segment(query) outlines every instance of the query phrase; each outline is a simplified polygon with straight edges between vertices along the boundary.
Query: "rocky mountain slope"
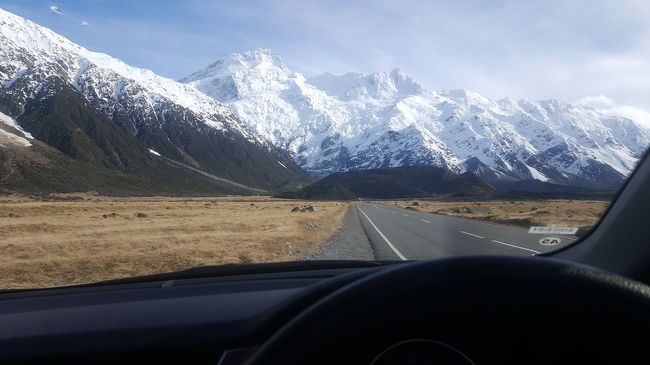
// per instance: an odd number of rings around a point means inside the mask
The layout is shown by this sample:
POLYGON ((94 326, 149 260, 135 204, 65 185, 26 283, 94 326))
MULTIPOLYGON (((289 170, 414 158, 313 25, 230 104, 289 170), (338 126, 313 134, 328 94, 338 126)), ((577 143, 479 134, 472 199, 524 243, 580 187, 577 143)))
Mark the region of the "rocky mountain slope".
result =
MULTIPOLYGON (((38 140, 20 128, 14 120, 0 112, 0 194, 16 192, 39 195, 55 192, 62 193, 85 191, 92 191, 107 195, 143 195, 160 194, 164 195, 225 194, 259 194, 260 190, 247 187, 228 180, 208 176, 171 162, 163 157, 152 156, 148 151, 130 149, 130 154, 120 156, 132 166, 136 165, 139 169, 138 173, 126 173, 121 170, 109 167, 87 158, 73 158, 60 150, 38 140)), ((119 128, 113 126, 113 133, 120 134, 119 128)), ((112 124, 106 120, 104 127, 110 128, 112 124)), ((90 156, 98 150, 87 149, 90 156)), ((127 142, 129 136, 123 136, 127 142)))
POLYGON ((247 128, 226 106, 191 87, 159 76, 150 71, 135 68, 107 55, 88 51, 46 28, 0 9, 0 111, 37 140, 58 150, 68 157, 104 169, 110 169, 134 176, 160 180, 165 178, 191 180, 201 175, 164 161, 163 157, 220 177, 264 189, 281 188, 308 177, 290 155, 247 128))
POLYGON ((616 189, 633 168, 650 142, 650 132, 630 119, 600 114, 596 110, 552 100, 538 101, 505 99, 494 101, 468 90, 428 91, 399 69, 367 75, 354 73, 308 77, 292 71, 270 50, 259 49, 241 54, 234 54, 180 80, 224 103, 253 130, 292 154, 300 166, 315 175, 322 176, 339 171, 413 165, 441 166, 458 173, 470 171, 492 183, 532 179, 557 184, 596 188, 616 189))

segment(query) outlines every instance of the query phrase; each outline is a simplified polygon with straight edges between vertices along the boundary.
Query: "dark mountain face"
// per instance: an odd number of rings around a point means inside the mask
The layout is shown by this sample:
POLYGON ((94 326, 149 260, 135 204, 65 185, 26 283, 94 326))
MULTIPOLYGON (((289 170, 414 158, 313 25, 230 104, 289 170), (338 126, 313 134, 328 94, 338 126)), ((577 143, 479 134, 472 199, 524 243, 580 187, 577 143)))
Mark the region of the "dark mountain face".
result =
POLYGON ((23 106, 23 112, 18 119, 19 124, 37 139, 57 149, 72 158, 95 164, 108 168, 113 168, 127 172, 135 172, 139 169, 146 168, 151 159, 146 149, 137 145, 135 138, 116 126, 102 114, 90 107, 83 96, 58 77, 50 77, 42 82, 41 87, 23 106))
MULTIPOLYGON (((108 168, 98 164, 70 157, 57 149, 35 139, 29 139, 29 147, 5 142, 0 134, 0 192, 17 192, 37 195, 61 192, 95 191, 107 195, 186 195, 257 194, 261 192, 224 181, 215 180, 174 164, 163 158, 152 157, 150 161, 146 161, 147 155, 141 156, 147 163, 146 168, 130 174, 114 168, 108 168)), ((23 136, 19 131, 0 123, 0 133, 7 132, 15 136, 23 136)))
POLYGON ((296 191, 290 191, 281 193, 273 196, 277 198, 309 200, 333 200, 340 201, 353 200, 357 199, 357 196, 344 186, 340 184, 313 184, 296 191))
POLYGON ((334 185, 338 184, 346 188, 356 195, 363 198, 404 198, 437 195, 468 196, 476 197, 489 196, 495 193, 495 189, 471 173, 456 174, 444 168, 421 166, 411 166, 407 167, 400 167, 380 169, 358 170, 331 174, 314 184, 315 186, 324 185, 334 185))
POLYGON ((244 127, 238 119, 224 106, 194 89, 160 77, 146 70, 135 69, 105 55, 94 54, 35 24, 0 10, 3 31, 0 35, 0 112, 14 118, 17 124, 37 139, 61 152, 70 159, 99 168, 165 183, 164 178, 193 178, 202 175, 165 160, 171 160, 207 173, 201 180, 210 175, 258 188, 269 190, 293 187, 308 181, 309 177, 286 152, 274 146, 244 127), (28 34, 43 41, 29 43, 20 37, 11 37, 12 32, 28 34))

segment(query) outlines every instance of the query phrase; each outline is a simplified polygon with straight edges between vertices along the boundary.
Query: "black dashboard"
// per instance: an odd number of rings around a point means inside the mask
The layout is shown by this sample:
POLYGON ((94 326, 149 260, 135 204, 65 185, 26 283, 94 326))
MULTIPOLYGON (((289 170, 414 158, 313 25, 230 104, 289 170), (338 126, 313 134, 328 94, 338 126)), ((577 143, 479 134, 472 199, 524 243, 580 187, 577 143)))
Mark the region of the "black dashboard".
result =
POLYGON ((6 293, 0 296, 0 363, 21 362, 109 363, 142 361, 146 363, 195 363, 226 364, 241 363, 251 349, 259 345, 281 325, 305 307, 329 292, 353 280, 376 271, 379 267, 354 267, 328 264, 323 268, 313 267, 309 269, 218 277, 175 280, 161 280, 148 282, 6 293))
POLYGON ((644 331, 650 323, 650 286, 588 266, 548 258, 493 256, 475 256, 403 263, 313 262, 253 265, 232 271, 227 268, 211 272, 198 270, 98 285, 3 293, 0 297, 0 363, 179 363, 232 365, 237 364, 409 364, 538 363, 558 362, 580 353, 587 362, 630 360, 644 354, 650 343, 650 336, 644 331))

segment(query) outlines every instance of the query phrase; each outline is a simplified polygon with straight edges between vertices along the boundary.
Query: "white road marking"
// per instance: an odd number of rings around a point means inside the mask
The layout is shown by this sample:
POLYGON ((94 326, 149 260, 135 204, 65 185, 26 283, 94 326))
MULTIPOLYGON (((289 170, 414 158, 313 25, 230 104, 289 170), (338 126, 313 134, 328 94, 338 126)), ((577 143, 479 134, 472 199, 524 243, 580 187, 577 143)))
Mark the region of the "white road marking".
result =
POLYGON ((484 239, 485 237, 478 235, 463 231, 460 231, 461 233, 472 236, 479 238, 484 239))
POLYGON ((540 254, 541 252, 526 248, 503 242, 495 240, 491 240, 492 242, 508 246, 524 250, 532 252, 536 254, 540 254))
POLYGON ((405 256, 400 253, 399 251, 388 239, 377 227, 370 219, 361 208, 357 205, 357 207, 359 210, 366 218, 373 227, 385 241, 388 245, 395 253, 401 260, 407 260, 405 256))
POLYGON ((427 220, 422 219, 420 220, 427 223, 431 223, 431 222, 427 220))
POLYGON ((406 214, 402 214, 402 215, 408 217, 406 216, 410 216, 406 214))

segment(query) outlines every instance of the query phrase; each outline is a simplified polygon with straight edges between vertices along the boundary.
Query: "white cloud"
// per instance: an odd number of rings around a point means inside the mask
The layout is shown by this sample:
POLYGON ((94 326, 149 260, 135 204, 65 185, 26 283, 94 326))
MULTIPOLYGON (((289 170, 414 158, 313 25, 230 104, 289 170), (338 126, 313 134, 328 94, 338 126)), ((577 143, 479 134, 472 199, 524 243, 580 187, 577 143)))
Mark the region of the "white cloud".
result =
POLYGON ((89 24, 88 22, 84 21, 83 20, 80 24, 80 26, 88 26, 89 24))
POLYGON ((55 6, 50 6, 50 8, 49 8, 53 13, 58 15, 62 15, 63 13, 60 9, 59 7, 55 6))
POLYGON ((599 95, 595 96, 588 96, 577 101, 576 104, 583 106, 591 107, 600 112, 607 115, 619 116, 630 119, 646 127, 650 128, 650 112, 640 107, 630 105, 618 104, 612 99, 604 95, 599 95))

